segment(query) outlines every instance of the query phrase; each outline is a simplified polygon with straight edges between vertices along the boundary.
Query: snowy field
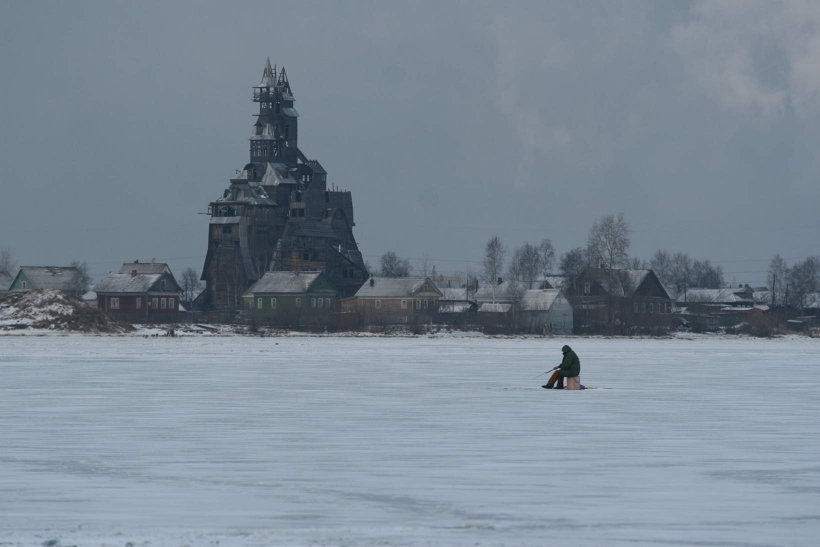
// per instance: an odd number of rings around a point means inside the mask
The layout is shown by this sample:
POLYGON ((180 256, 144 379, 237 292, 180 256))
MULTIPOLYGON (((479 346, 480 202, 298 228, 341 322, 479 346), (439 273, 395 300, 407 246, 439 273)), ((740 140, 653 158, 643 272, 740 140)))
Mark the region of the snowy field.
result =
POLYGON ((21 337, 0 337, 0 546, 35 545, 54 539, 62 546, 309 545, 818 545, 820 524, 820 339, 699 339, 693 340, 280 337, 276 338, 214 337, 160 338, 73 336, 21 337), (558 362, 564 342, 574 347, 582 360, 582 383, 599 389, 576 392, 542 390, 537 375, 558 362))

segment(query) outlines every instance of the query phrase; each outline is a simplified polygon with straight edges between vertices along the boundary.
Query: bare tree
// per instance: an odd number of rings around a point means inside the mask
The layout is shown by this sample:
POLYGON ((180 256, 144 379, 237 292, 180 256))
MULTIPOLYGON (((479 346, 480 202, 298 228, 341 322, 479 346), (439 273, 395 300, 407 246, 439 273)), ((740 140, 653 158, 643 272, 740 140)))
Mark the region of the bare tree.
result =
POLYGON ((384 277, 408 277, 412 269, 408 260, 399 258, 394 252, 388 250, 381 258, 381 275, 384 277))
POLYGON ((16 262, 12 253, 5 249, 0 249, 0 272, 4 272, 11 275, 17 267, 16 262))
POLYGON ((551 273, 555 260, 555 253, 554 248, 550 239, 544 239, 539 243, 538 248, 541 258, 541 276, 545 278, 551 273))
POLYGON ((692 264, 692 272, 693 284, 698 287, 705 288, 720 288, 724 283, 722 267, 718 266, 713 266, 708 259, 704 260, 695 260, 692 264))
POLYGON ((671 255, 664 249, 658 249, 653 255, 649 263, 650 267, 661 280, 668 283, 672 281, 672 276, 673 264, 671 255))
POLYGON ((74 290, 81 294, 87 292, 89 288, 91 280, 86 263, 78 261, 72 261, 70 266, 77 268, 79 274, 74 284, 74 290))
POLYGON ((637 270, 648 269, 649 265, 646 261, 638 257, 631 257, 626 260, 624 264, 625 268, 630 269, 637 270))
POLYGON ((624 266, 627 260, 630 243, 629 235, 630 228, 624 219, 623 212, 616 215, 609 215, 595 221, 590 231, 587 244, 587 249, 591 263, 597 267, 601 265, 604 269, 609 270, 624 266))
POLYGON ((503 270, 506 251, 500 238, 496 235, 491 237, 487 242, 485 248, 485 256, 482 264, 483 268, 482 274, 484 279, 493 289, 493 301, 495 297, 495 288, 503 270))
POLYGON ((192 302, 195 296, 197 291, 200 287, 200 280, 198 274, 194 269, 190 267, 183 271, 181 278, 181 284, 183 291, 183 300, 188 303, 192 302))
POLYGON ((560 261, 559 269, 562 275, 569 277, 575 277, 588 267, 589 263, 586 250, 581 247, 579 247, 566 252, 562 255, 560 261))
POLYGON ((788 268, 786 261, 777 253, 770 263, 768 273, 768 282, 771 298, 771 303, 772 307, 786 304, 786 291, 788 268))
POLYGON ((788 300, 790 305, 797 309, 801 309, 807 306, 807 298, 809 294, 820 290, 820 260, 816 257, 809 257, 803 261, 797 263, 789 270, 788 279, 788 300))
POLYGON ((678 252, 671 256, 670 277, 669 281, 680 287, 684 290, 691 285, 692 269, 692 259, 685 253, 678 252))
POLYGON ((527 242, 523 245, 515 250, 512 258, 509 271, 511 280, 521 281, 527 289, 532 289, 534 282, 543 270, 542 265, 542 255, 538 247, 527 242))

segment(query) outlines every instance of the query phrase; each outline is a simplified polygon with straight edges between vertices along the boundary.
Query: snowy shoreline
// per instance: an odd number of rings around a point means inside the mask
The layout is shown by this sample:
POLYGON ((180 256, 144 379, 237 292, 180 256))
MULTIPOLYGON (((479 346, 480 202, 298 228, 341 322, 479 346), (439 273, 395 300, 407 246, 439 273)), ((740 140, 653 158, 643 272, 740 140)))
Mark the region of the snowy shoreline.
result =
POLYGON ((380 338, 388 339, 399 338, 417 339, 430 338, 468 338, 510 340, 574 340, 690 340, 694 341, 713 340, 758 340, 762 341, 795 340, 820 341, 820 338, 797 334, 781 334, 766 338, 742 334, 677 332, 664 336, 648 336, 644 335, 628 336, 577 334, 547 337, 533 334, 486 334, 476 331, 446 331, 417 334, 405 331, 383 333, 361 332, 340 332, 324 333, 290 330, 265 330, 250 332, 243 327, 232 325, 209 325, 205 327, 194 325, 144 325, 136 324, 133 331, 125 332, 90 332, 43 329, 0 330, 0 337, 80 337, 103 338, 180 338, 197 337, 288 338, 294 337, 305 338, 380 338))

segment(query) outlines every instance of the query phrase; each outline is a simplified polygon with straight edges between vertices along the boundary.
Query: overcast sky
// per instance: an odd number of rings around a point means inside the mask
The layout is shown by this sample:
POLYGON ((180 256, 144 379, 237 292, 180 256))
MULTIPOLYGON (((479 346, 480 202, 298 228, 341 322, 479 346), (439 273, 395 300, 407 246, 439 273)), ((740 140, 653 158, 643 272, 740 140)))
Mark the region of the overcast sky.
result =
POLYGON ((486 239, 497 233, 510 248, 549 237, 559 253, 585 244, 590 225, 600 216, 622 212, 633 230, 631 254, 647 259, 658 247, 721 263, 729 281, 763 282, 770 257, 779 252, 790 262, 820 253, 820 2, 803 2, 395 2, 22 2, 0 0, 0 248, 12 251, 20 264, 41 265, 86 261, 96 278, 131 259, 168 261, 178 275, 189 265, 200 271, 207 245, 207 203, 221 195, 231 176, 248 161, 248 141, 256 105, 249 100, 267 59, 287 69, 300 115, 299 148, 327 168, 330 183, 353 192, 357 240, 368 262, 375 266, 388 249, 408 259, 428 256, 439 272, 478 269, 486 239))

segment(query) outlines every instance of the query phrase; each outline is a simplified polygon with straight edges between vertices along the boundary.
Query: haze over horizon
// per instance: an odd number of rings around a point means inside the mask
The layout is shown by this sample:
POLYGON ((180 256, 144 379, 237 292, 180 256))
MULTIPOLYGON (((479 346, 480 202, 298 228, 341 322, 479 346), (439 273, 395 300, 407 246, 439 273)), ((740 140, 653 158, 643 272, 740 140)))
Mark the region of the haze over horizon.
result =
POLYGON ((648 259, 658 247, 722 265, 727 282, 764 283, 770 257, 779 252, 790 263, 820 253, 820 153, 820 4, 809 2, 695 1, 615 5, 601 2, 496 4, 489 2, 408 3, 186 3, 136 4, 105 2, 0 4, 0 167, 0 249, 11 250, 20 265, 65 265, 73 260, 86 261, 95 279, 132 259, 168 261, 178 277, 187 266, 200 272, 207 244, 207 216, 201 215, 248 160, 248 140, 253 122, 252 86, 258 83, 266 58, 287 69, 300 117, 299 147, 328 170, 328 183, 353 192, 357 242, 371 266, 389 249, 419 266, 423 256, 442 273, 479 268, 486 240, 497 233, 509 248, 550 237, 558 254, 584 244, 593 221, 621 211, 632 228, 631 255, 648 259))

